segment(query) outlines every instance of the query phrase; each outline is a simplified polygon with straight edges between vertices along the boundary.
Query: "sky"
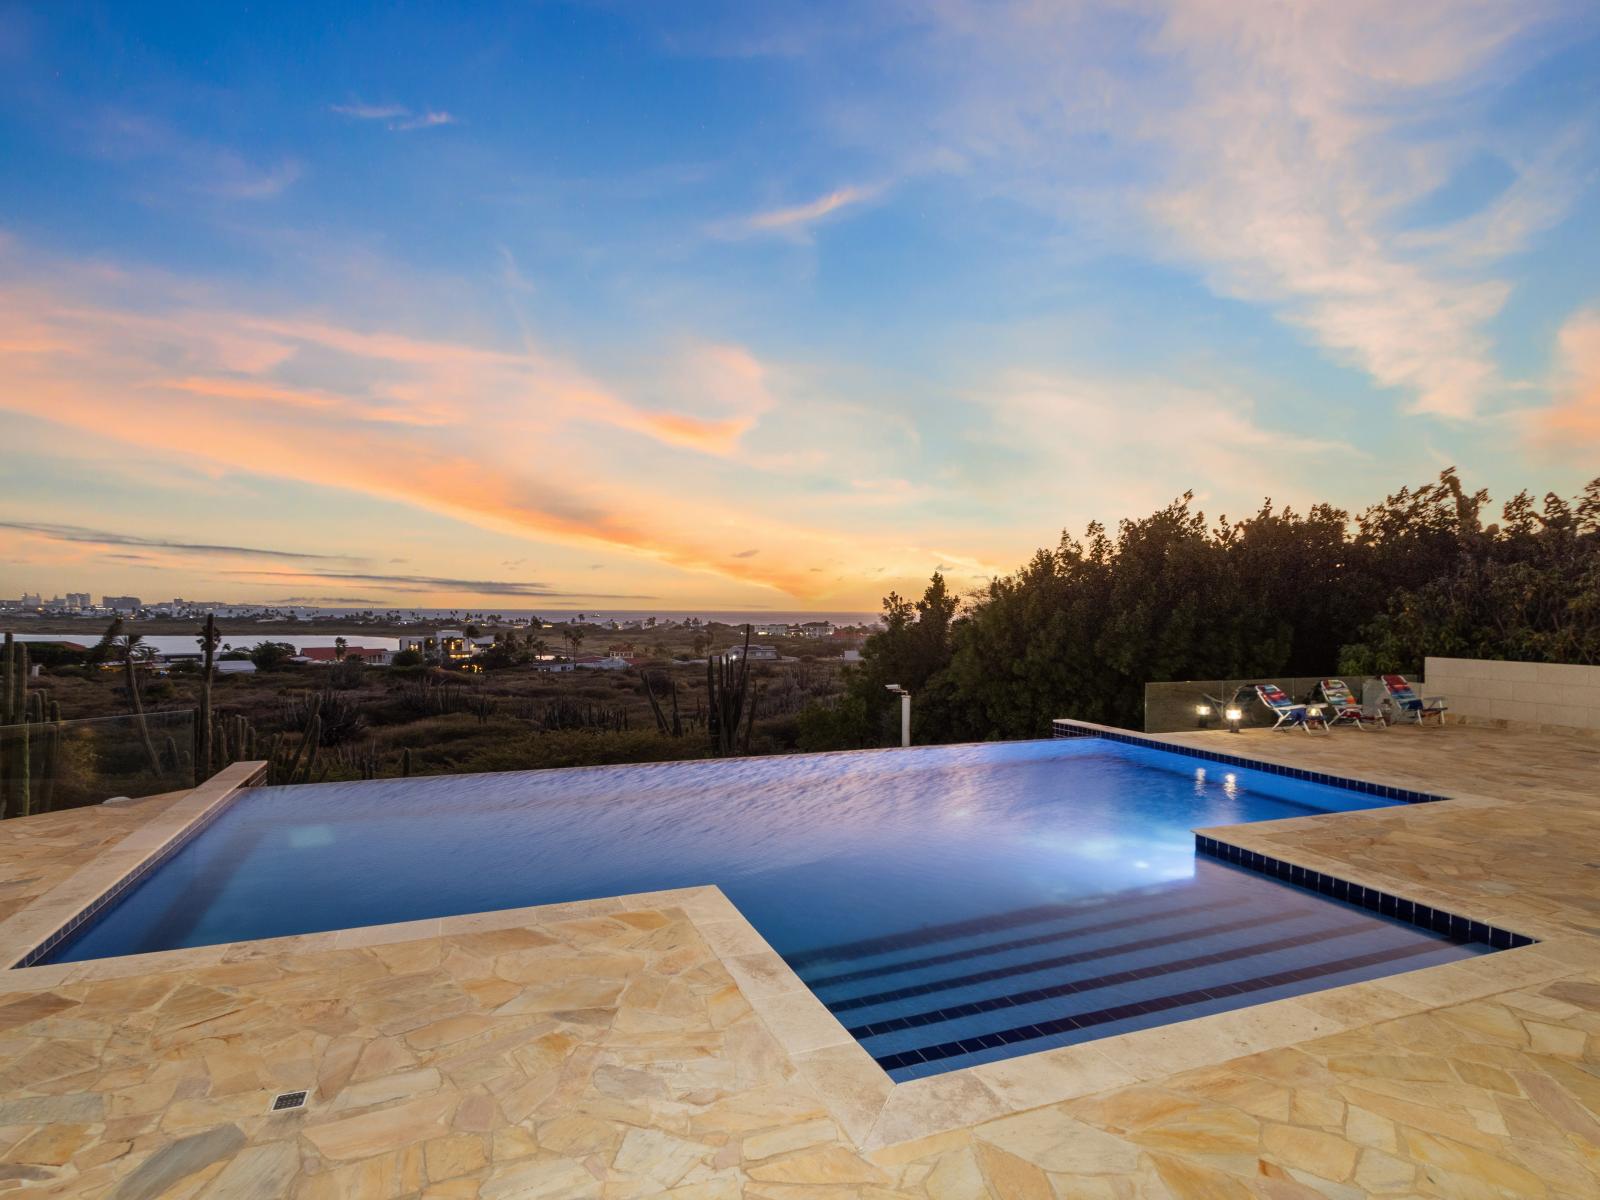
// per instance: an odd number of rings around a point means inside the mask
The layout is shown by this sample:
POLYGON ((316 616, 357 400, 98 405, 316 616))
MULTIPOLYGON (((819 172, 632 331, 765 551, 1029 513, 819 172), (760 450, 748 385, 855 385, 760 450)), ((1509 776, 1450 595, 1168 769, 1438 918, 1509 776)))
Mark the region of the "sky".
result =
POLYGON ((874 610, 890 588, 914 593, 935 569, 968 591, 1087 523, 1146 514, 1188 490, 1212 518, 1325 501, 1356 509, 1453 466, 1501 500, 1521 489, 1570 495, 1600 471, 1600 10, 1589 0, 1368 2, 889 0, 804 3, 104 3, 0 1, 0 595, 39 591, 361 606, 569 609, 874 610))

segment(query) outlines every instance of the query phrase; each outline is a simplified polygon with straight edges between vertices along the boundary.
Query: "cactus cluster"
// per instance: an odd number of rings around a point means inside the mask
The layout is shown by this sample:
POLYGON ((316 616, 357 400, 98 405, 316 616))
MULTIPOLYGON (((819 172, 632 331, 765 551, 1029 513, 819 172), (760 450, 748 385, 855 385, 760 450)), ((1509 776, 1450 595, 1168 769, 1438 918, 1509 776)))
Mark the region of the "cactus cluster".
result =
POLYGON ((4 635, 3 672, 0 676, 0 766, 0 818, 22 816, 51 809, 60 749, 61 721, 59 703, 47 699, 42 692, 27 690, 31 669, 27 646, 8 632, 4 635))
POLYGON ((281 732, 266 740, 248 718, 240 714, 213 714, 208 718, 212 731, 213 756, 209 773, 213 774, 234 761, 265 759, 268 764, 268 783, 287 784, 319 781, 327 776, 331 763, 325 764, 320 775, 315 775, 322 732, 322 718, 314 697, 306 728, 294 744, 281 732))

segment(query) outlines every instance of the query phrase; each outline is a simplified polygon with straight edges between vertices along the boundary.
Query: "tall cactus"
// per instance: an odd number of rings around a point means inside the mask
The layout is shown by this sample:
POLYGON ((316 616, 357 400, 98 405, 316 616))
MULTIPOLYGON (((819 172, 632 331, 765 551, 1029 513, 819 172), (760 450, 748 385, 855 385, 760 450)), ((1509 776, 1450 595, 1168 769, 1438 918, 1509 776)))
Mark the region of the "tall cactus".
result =
POLYGON ((4 633, 3 651, 0 655, 3 660, 3 673, 0 677, 0 731, 0 784, 0 819, 14 815, 12 800, 15 767, 13 738, 16 734, 12 727, 20 718, 14 711, 16 654, 18 644, 11 631, 4 633))
POLYGON ((120 655, 135 730, 153 777, 160 779, 163 774, 161 762, 150 732, 143 708, 136 663, 140 653, 141 634, 126 631, 121 616, 115 618, 102 637, 96 653, 103 656, 113 653, 120 655))
POLYGON ((30 716, 27 683, 30 672, 29 654, 26 643, 18 643, 10 632, 5 635, 4 722, 6 727, 4 749, 4 780, 0 795, 4 817, 27 816, 31 810, 30 716))
POLYGON ((711 655, 707 661, 707 700, 708 712, 707 727, 712 755, 729 756, 737 753, 740 725, 746 714, 746 707, 751 626, 746 624, 744 649, 737 667, 723 655, 711 655))
POLYGON ((46 708, 43 753, 39 782, 37 812, 52 812, 57 780, 62 767, 61 752, 61 711, 59 702, 51 700, 46 708))
POLYGON ((199 640, 203 653, 203 670, 200 705, 197 715, 195 757, 195 781, 197 785, 213 773, 213 731, 212 688, 214 672, 214 656, 221 636, 216 627, 214 614, 208 613, 199 640))

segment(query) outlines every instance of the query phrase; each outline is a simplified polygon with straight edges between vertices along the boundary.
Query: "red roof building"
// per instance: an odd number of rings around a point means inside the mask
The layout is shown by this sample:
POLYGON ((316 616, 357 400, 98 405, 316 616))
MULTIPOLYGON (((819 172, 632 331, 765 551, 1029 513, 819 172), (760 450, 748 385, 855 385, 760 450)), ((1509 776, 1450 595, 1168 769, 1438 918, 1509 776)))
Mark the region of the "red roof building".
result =
MULTIPOLYGON (((347 659, 362 659, 368 661, 383 662, 392 652, 382 648, 368 648, 349 645, 343 652, 343 657, 347 659)), ((300 650, 301 657, 313 662, 331 663, 338 660, 339 652, 336 647, 305 647, 300 650)))

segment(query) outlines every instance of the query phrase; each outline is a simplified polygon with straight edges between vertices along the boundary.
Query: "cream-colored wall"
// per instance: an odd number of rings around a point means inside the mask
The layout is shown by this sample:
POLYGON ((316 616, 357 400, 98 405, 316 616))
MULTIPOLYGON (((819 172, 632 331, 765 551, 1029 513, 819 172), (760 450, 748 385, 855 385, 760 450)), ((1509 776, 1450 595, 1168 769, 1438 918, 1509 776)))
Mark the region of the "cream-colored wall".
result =
POLYGON ((1430 657, 1426 658, 1426 695, 1445 697, 1452 717, 1600 731, 1600 666, 1594 666, 1430 657))

